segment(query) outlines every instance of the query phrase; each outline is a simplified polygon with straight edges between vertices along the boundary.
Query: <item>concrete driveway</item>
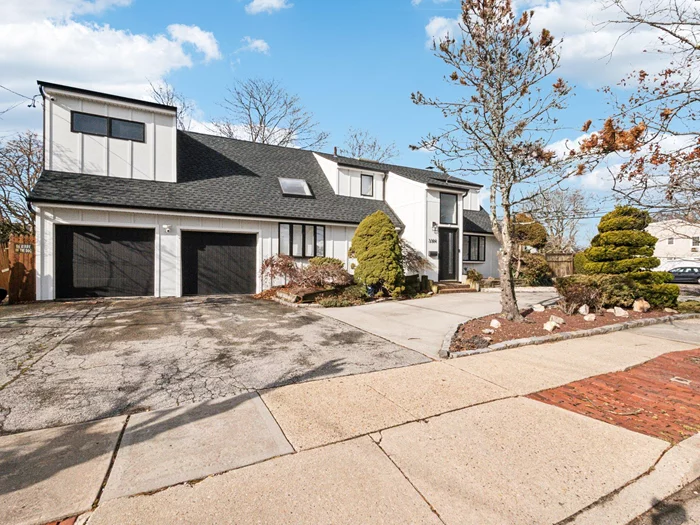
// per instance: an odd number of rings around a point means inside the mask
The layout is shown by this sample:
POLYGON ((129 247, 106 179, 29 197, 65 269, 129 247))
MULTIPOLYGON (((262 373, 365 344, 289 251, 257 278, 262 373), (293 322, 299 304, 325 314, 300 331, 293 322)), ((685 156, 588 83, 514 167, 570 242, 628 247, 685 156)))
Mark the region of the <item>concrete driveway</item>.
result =
MULTIPOLYGON (((500 294, 493 292, 459 294, 444 294, 422 299, 403 301, 390 301, 346 308, 335 308, 319 310, 320 314, 330 317, 366 331, 387 340, 417 351, 431 358, 437 358, 444 338, 458 324, 470 319, 500 312, 500 294)), ((551 288, 544 288, 540 291, 530 290, 517 292, 519 306, 523 308, 556 297, 556 292, 551 288)))
POLYGON ((222 297, 53 303, 3 307, 0 312, 0 434, 82 422, 131 413, 170 408, 237 395, 260 389, 319 378, 360 373, 415 364, 428 361, 423 355, 308 310, 290 309, 274 303, 239 297, 222 297))

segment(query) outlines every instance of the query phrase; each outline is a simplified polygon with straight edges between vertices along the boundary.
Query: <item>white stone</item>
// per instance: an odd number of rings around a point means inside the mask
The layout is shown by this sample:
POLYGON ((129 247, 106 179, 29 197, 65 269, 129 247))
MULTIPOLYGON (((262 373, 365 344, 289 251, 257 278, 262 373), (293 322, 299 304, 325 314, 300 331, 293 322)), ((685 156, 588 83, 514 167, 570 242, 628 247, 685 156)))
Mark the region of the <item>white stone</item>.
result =
POLYGON ((552 320, 551 320, 543 324, 544 331, 545 330, 549 332, 553 332, 556 329, 560 327, 560 325, 552 320))
POLYGON ((615 307, 613 310, 614 315, 617 317, 629 317, 629 313, 625 310, 619 307, 615 307))
POLYGON ((543 305, 539 304, 535 304, 532 308, 534 312, 543 312, 545 311, 545 307, 543 305))
POLYGON ((589 306, 585 304, 578 309, 578 313, 584 316, 588 315, 590 312, 589 306))
POLYGON ((607 313, 611 313, 613 314, 615 313, 615 309, 610 308, 606 310, 607 313))
POLYGON ((496 319, 493 319, 490 323, 491 328, 496 329, 500 328, 501 326, 501 322, 496 319))
POLYGON ((591 322, 596 320, 596 315, 591 313, 588 314, 584 316, 584 320, 588 322, 591 322))
POLYGON ((634 312, 643 313, 647 312, 651 307, 651 306, 645 299, 641 298, 636 300, 635 300, 633 304, 633 310, 634 312))
POLYGON ((556 323, 557 325, 561 325, 566 324, 564 319, 558 316, 552 315, 551 315, 549 320, 552 322, 556 323))
POLYGON ((668 308, 664 308, 664 312, 666 313, 677 314, 678 312, 677 310, 670 308, 666 307, 668 308))
POLYGON ((496 331, 495 330, 488 328, 482 330, 482 333, 487 334, 492 334, 496 331))

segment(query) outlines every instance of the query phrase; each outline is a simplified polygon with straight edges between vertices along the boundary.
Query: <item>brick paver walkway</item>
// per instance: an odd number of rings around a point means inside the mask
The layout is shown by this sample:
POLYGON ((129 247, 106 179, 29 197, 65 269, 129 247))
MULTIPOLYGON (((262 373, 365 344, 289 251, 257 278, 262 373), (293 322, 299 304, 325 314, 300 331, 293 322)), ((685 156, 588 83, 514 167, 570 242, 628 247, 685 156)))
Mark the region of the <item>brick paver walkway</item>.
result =
POLYGON ((624 371, 597 376, 533 394, 528 397, 644 434, 662 439, 674 444, 700 432, 700 349, 667 354, 624 371))

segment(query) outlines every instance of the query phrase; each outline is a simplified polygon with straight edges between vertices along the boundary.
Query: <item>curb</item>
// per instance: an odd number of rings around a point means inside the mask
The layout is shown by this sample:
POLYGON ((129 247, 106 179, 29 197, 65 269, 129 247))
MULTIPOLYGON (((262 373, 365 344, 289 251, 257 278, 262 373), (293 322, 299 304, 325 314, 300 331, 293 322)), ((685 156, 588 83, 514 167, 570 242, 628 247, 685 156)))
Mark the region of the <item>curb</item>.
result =
POLYGON ((667 316, 648 319, 642 319, 624 322, 591 329, 581 330, 527 338, 517 339, 494 344, 482 349, 470 350, 455 352, 450 351, 451 342, 458 327, 464 323, 459 323, 456 328, 445 336, 438 356, 445 358, 452 358, 469 356, 531 345, 535 345, 615 332, 635 328, 651 325, 668 323, 676 320, 680 320, 700 318, 700 314, 696 313, 676 314, 667 316))

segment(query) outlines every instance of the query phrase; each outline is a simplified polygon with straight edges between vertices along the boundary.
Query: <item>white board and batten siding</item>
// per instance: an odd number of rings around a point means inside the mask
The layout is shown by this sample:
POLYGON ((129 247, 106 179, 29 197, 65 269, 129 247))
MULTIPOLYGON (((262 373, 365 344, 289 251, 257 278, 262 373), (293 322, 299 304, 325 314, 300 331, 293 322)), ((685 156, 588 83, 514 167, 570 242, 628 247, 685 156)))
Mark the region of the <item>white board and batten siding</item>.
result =
POLYGON ((96 97, 75 94, 51 88, 46 90, 50 96, 45 100, 44 115, 45 150, 45 166, 47 170, 166 182, 176 182, 176 112, 96 97), (71 113, 74 111, 144 123, 145 127, 145 141, 141 142, 79 133, 71 131, 71 113))
MULTIPOLYGON (((74 225, 134 228, 152 228, 155 233, 155 279, 154 296, 159 297, 182 296, 181 237, 182 231, 197 231, 256 234, 257 240, 256 273, 265 259, 279 252, 279 220, 237 218, 222 216, 210 216, 191 214, 160 213, 140 210, 121 210, 92 207, 67 207, 51 205, 37 205, 36 232, 37 300, 55 300, 55 245, 54 234, 56 225, 74 225)), ((356 227, 352 225, 325 224, 320 222, 301 221, 301 223, 323 225, 326 229, 326 256, 341 259, 350 270, 354 261, 348 258, 348 249, 356 227)), ((256 291, 261 292, 268 284, 257 274, 256 281, 256 291)))

